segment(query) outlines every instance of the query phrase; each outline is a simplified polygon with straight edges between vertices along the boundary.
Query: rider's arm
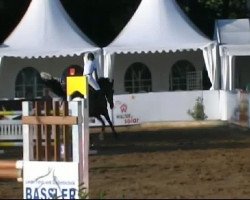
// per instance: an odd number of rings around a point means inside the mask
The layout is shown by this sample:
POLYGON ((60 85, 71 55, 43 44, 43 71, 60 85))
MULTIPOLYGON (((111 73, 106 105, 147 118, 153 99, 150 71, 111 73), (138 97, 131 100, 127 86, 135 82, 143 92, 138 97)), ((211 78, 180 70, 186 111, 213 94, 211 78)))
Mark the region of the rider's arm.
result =
POLYGON ((94 70, 93 73, 95 80, 98 80, 99 76, 98 78, 97 67, 96 63, 92 63, 94 64, 94 68, 93 66, 94 70))
POLYGON ((98 76, 97 69, 95 69, 94 72, 94 76, 96 80, 98 80, 98 76))
POLYGON ((89 61, 87 61, 84 66, 83 76, 84 75, 91 75, 93 71, 91 70, 93 70, 92 67, 91 62, 89 61))

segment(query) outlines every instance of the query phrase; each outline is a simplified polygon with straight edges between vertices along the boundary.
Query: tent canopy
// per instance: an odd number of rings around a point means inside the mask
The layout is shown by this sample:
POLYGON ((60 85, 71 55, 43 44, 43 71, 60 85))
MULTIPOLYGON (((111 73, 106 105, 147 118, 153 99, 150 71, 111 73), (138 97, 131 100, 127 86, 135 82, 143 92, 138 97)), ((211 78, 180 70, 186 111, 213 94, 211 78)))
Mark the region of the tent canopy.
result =
POLYGON ((0 57, 16 57, 25 58, 52 57, 80 55, 82 53, 88 51, 96 51, 100 49, 85 35, 84 35, 71 19, 63 7, 59 0, 32 0, 24 16, 18 25, 0 47, 0 57))
POLYGON ((215 27, 215 39, 217 39, 220 44, 243 45, 241 44, 250 44, 250 28, 249 19, 219 19, 221 20, 216 20, 215 27))
POLYGON ((193 50, 202 49, 209 44, 213 42, 199 31, 183 12, 175 1, 176 0, 142 0, 142 1, 137 10, 129 22, 113 42, 103 49, 108 53, 122 53, 161 52, 165 51, 165 52, 181 50, 193 50))
POLYGON ((112 76, 113 65, 114 59, 112 54, 131 53, 166 52, 186 51, 193 50, 195 51, 199 49, 203 50, 203 54, 205 62, 212 85, 212 89, 218 89, 217 64, 217 46, 216 42, 211 40, 198 30, 197 28, 189 19, 181 9, 175 0, 142 0, 141 3, 131 19, 118 36, 107 46, 103 49, 105 57, 104 76, 108 77, 112 76))
POLYGON ((214 39, 217 40, 220 46, 221 53, 225 54, 231 56, 239 56, 250 55, 250 23, 249 19, 218 19, 220 20, 216 20, 215 25, 214 39))
POLYGON ((250 56, 250 22, 248 18, 246 19, 222 19, 216 20, 215 24, 214 39, 216 39, 219 45, 219 51, 221 59, 221 75, 222 79, 221 86, 223 90, 233 90, 235 86, 234 84, 235 70, 235 56, 250 56))

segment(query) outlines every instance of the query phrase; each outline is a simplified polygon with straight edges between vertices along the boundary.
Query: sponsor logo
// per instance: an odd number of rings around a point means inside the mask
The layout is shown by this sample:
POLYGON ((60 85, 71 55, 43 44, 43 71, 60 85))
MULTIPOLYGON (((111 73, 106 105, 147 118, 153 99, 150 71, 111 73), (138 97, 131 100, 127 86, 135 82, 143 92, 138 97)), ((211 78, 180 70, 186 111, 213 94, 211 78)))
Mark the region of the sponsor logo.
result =
POLYGON ((128 108, 126 104, 122 104, 120 107, 120 109, 122 113, 126 113, 127 112, 127 108, 128 108))

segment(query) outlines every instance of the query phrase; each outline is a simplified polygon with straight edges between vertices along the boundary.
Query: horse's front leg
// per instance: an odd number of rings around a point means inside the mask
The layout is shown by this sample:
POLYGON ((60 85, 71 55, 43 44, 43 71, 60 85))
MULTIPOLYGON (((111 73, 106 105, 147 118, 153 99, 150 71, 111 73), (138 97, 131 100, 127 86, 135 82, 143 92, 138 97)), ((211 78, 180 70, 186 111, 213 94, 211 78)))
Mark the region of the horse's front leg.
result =
POLYGON ((114 128, 113 123, 112 123, 108 114, 107 112, 104 116, 105 118, 108 122, 112 130, 112 132, 116 139, 118 138, 118 135, 114 128))
POLYGON ((104 140, 105 124, 105 123, 103 119, 102 120, 101 116, 96 116, 96 117, 102 124, 102 130, 100 134, 99 133, 99 138, 101 141, 104 140))

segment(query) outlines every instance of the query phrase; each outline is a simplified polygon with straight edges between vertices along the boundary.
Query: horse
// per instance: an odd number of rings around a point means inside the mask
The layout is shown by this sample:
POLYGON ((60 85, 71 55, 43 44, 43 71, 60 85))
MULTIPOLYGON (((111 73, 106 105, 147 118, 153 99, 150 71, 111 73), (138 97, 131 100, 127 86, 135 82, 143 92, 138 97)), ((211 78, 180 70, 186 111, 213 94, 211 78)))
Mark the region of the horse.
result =
MULTIPOLYGON (((90 117, 94 117, 101 122, 102 126, 102 131, 99 137, 102 141, 103 139, 103 135, 105 131, 105 123, 102 117, 103 115, 111 127, 113 135, 117 140, 118 136, 117 132, 116 132, 112 122, 110 119, 107 107, 109 102, 110 108, 111 109, 113 109, 114 105, 113 100, 113 93, 114 95, 113 85, 114 81, 110 81, 110 79, 108 78, 101 77, 97 80, 101 90, 99 91, 95 91, 89 84, 89 115, 90 117)), ((61 79, 58 78, 53 76, 46 72, 41 72, 40 75, 43 82, 46 87, 50 89, 50 90, 64 101, 68 100, 67 99, 67 95, 66 90, 65 83, 59 80, 61 79)), ((80 92, 76 91, 69 97, 72 101, 75 98, 82 98, 84 97, 80 92)))

